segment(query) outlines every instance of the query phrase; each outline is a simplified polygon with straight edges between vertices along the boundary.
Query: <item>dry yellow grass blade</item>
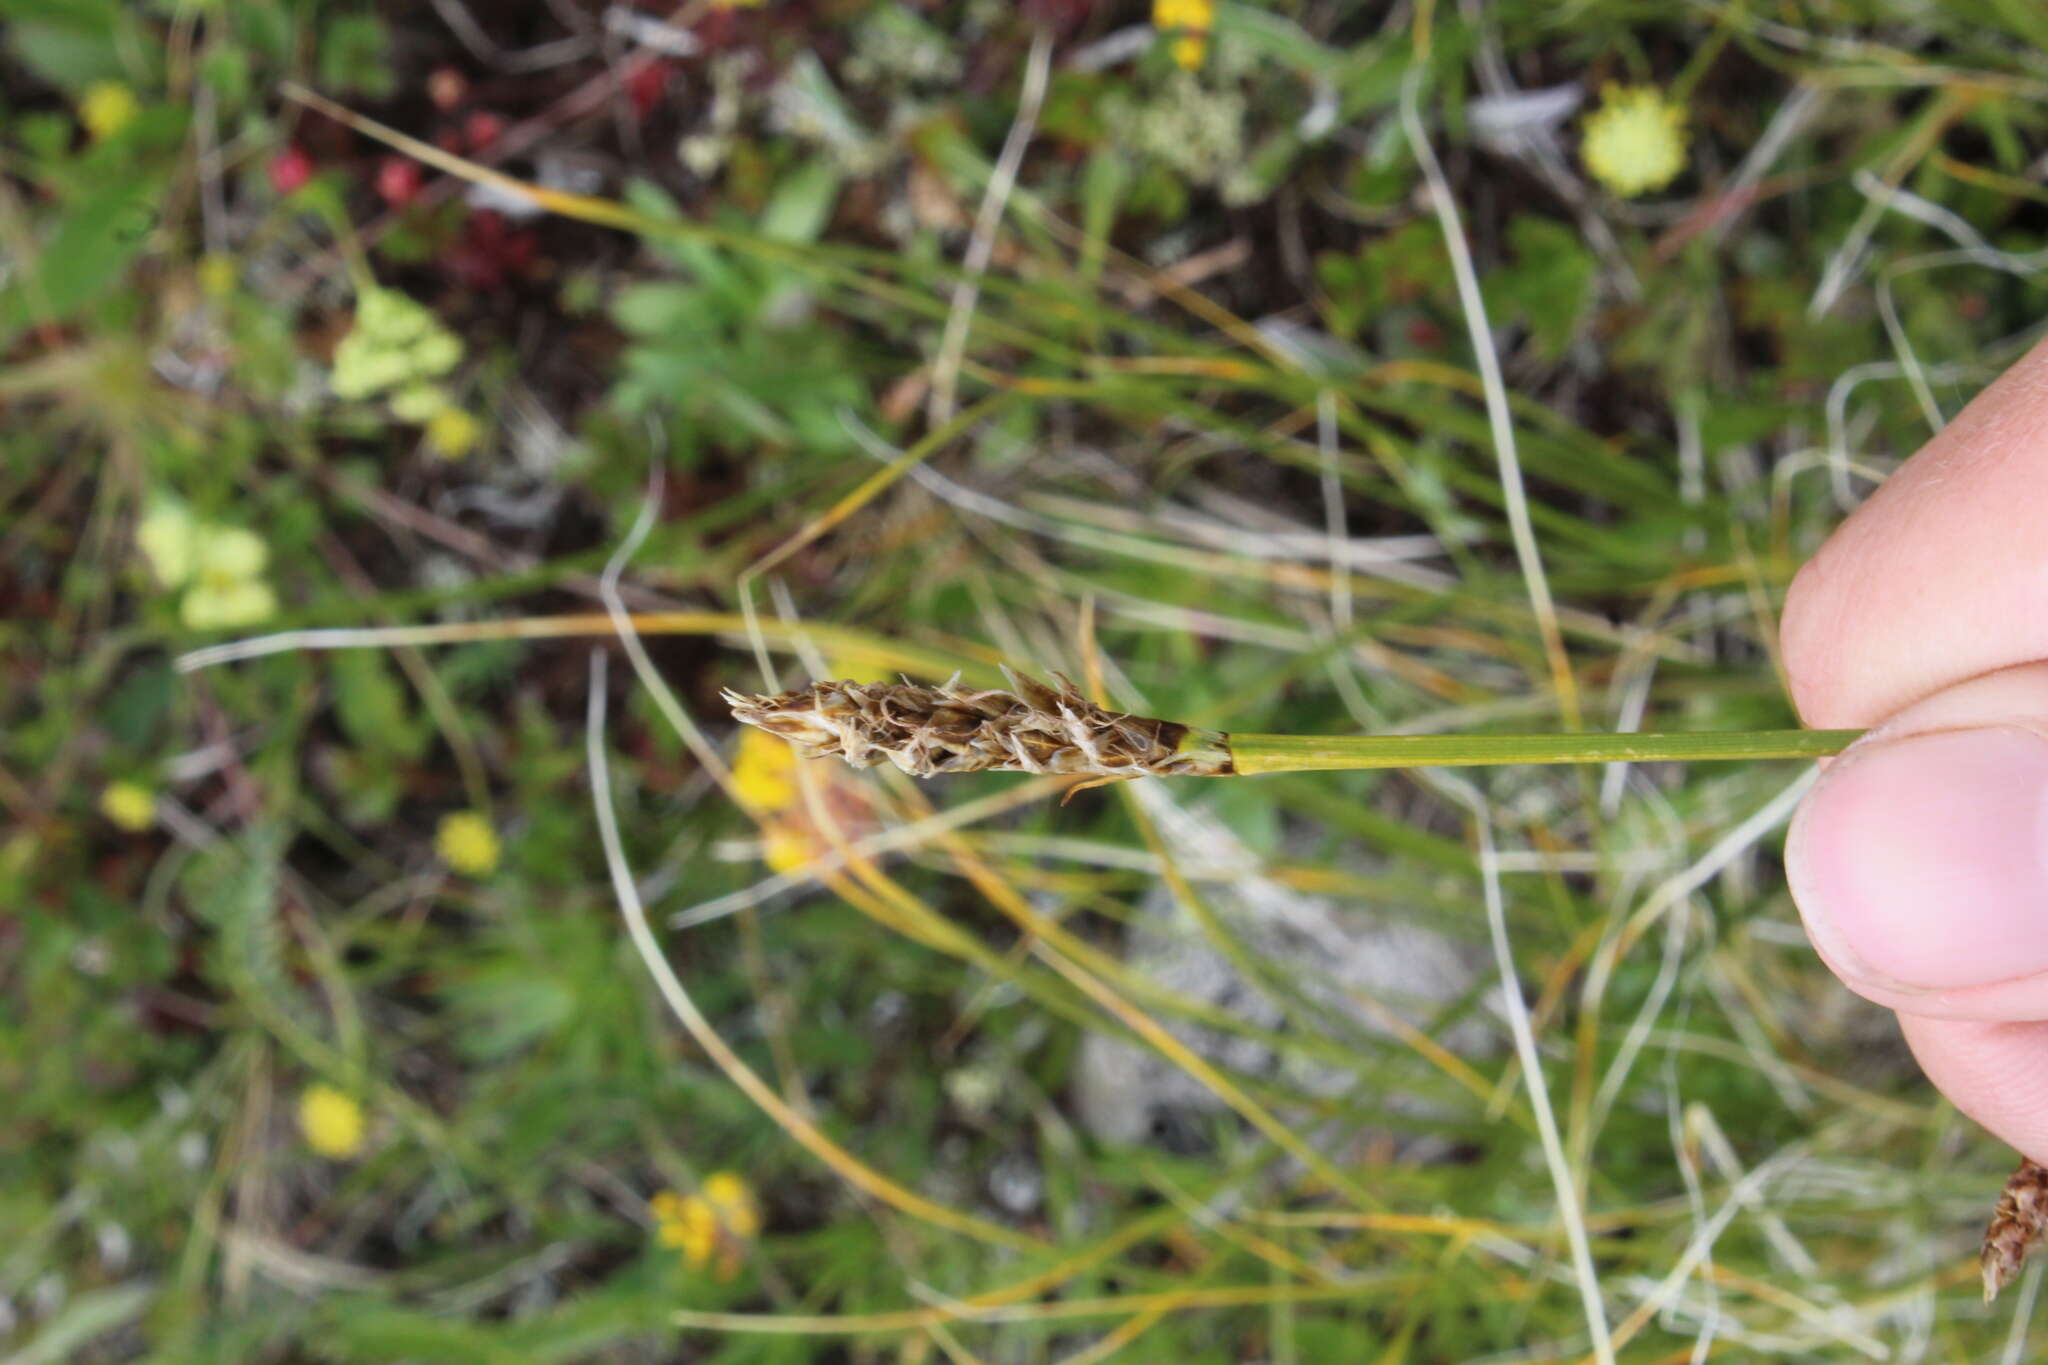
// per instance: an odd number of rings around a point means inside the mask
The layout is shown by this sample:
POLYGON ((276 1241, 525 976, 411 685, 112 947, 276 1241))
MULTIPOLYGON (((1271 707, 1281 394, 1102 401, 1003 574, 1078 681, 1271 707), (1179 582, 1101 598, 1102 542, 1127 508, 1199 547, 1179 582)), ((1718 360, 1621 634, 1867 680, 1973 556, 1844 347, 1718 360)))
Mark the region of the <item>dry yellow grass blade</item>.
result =
POLYGON ((1139 1312, 1092 1344, 1058 1361, 1054 1365, 1089 1365, 1107 1359, 1134 1341, 1162 1321, 1181 1304, 1176 1301, 1163 1303, 1139 1312))
POLYGON ((456 155, 359 114, 297 83, 289 80, 278 87, 281 94, 352 129, 395 148, 446 173, 471 182, 487 185, 533 202, 550 212, 592 223, 637 232, 644 230, 648 219, 627 207, 598 197, 560 191, 529 183, 456 155))
POLYGON ((1187 1215, 1190 1224, 1207 1230, 1288 1277, 1318 1284, 1334 1284, 1340 1282, 1327 1272, 1291 1250, 1245 1227, 1235 1218, 1208 1210, 1181 1190, 1157 1168, 1149 1168, 1147 1173, 1153 1187, 1187 1215))
POLYGON ((678 1310, 667 1321, 678 1328, 761 1335, 863 1335, 921 1330, 936 1322, 1034 1322, 1205 1309, 1267 1306, 1280 1303, 1330 1302, 1356 1298, 1369 1289, 1393 1295, 1422 1284, 1425 1276, 1405 1273, 1364 1278, 1341 1285, 1234 1285, 1060 1301, 1055 1303, 982 1308, 967 1302, 950 1306, 843 1315, 757 1314, 678 1310))

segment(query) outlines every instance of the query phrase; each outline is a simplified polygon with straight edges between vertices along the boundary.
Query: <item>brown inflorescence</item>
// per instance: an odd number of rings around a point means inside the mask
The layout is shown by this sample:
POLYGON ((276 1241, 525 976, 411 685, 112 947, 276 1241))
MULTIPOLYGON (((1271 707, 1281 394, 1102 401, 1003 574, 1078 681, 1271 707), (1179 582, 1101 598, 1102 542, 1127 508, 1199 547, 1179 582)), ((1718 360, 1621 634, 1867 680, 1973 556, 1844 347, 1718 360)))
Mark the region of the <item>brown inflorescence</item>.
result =
POLYGON ((886 760, 912 776, 991 770, 1084 775, 1110 780, 1143 776, 1221 776, 1231 771, 1226 737, 1175 722, 1108 711, 1087 700, 1063 678, 1057 688, 1005 670, 1015 691, 963 687, 955 680, 936 687, 912 683, 820 682, 772 697, 724 693, 737 719, 788 739, 805 757, 839 756, 860 769, 886 760))
POLYGON ((1985 1299, 1989 1302, 2018 1275, 2026 1257, 2048 1234, 2048 1170, 2029 1159, 2023 1159, 2004 1187, 1984 1236, 1980 1259, 1985 1299))

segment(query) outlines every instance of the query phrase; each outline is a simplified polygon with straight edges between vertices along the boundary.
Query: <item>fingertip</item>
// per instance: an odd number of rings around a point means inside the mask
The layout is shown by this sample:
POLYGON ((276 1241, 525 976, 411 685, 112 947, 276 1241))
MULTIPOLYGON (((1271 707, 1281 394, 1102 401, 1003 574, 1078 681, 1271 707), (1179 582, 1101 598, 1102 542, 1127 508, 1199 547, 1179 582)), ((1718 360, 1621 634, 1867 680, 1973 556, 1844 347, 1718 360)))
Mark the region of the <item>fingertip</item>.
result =
POLYGON ((1901 1013, 1900 1022, 1904 1036, 1924 1072, 1958 1109, 2032 1160, 2048 1165, 2048 1022, 1991 1022, 1937 1019, 1901 1013))

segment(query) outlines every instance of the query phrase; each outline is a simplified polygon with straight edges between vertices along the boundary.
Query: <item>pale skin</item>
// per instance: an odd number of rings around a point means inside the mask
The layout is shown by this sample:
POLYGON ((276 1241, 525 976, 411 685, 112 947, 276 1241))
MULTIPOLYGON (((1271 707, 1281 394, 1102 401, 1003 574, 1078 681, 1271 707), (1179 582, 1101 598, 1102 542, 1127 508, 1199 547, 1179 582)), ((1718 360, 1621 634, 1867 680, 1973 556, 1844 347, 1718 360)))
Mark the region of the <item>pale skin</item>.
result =
POLYGON ((1816 948, 1849 988, 1896 1011, 1907 1041, 1929 1078, 1964 1112, 2033 1161, 2048 1165, 2048 342, 2018 361, 1876 491, 1834 534, 1795 580, 1780 623, 1784 658, 1801 719, 1814 728, 1878 727, 1834 761, 1800 810, 1787 843, 1792 888, 1816 948))

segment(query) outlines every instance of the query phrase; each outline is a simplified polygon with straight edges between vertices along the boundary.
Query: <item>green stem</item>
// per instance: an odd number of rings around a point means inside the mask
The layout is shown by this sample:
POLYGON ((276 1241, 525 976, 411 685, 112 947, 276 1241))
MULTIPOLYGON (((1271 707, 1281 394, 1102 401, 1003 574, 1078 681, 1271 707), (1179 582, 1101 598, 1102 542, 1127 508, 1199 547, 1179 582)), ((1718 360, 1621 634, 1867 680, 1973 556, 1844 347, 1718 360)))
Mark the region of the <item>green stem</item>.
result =
POLYGON ((1856 730, 1795 730, 1706 733, 1584 733, 1580 734, 1324 736, 1229 734, 1227 743, 1236 775, 1284 772, 1477 765, 1816 758, 1838 753, 1863 732, 1856 730))

